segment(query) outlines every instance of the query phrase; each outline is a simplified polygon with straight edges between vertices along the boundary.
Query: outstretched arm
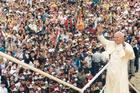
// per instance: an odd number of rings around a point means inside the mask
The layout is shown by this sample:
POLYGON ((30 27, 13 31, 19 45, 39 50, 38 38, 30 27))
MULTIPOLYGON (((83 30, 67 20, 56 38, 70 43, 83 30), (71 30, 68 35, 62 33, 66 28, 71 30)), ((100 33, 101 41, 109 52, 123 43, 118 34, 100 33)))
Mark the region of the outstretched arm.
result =
POLYGON ((98 36, 98 38, 103 45, 105 47, 109 42, 109 40, 108 40, 102 35, 103 29, 101 26, 101 24, 98 24, 96 28, 97 28, 98 36))

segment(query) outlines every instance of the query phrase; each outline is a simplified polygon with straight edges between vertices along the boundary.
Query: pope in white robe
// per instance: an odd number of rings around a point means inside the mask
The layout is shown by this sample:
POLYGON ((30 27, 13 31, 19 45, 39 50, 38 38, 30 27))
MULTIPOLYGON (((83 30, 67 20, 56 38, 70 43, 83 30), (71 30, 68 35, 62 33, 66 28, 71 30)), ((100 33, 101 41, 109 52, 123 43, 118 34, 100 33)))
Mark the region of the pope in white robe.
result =
POLYGON ((110 60, 109 61, 110 63, 107 69, 106 84, 105 93, 129 93, 128 75, 128 60, 134 59, 135 58, 134 54, 133 49, 130 44, 126 43, 123 39, 124 39, 122 33, 120 32, 115 33, 114 36, 114 40, 112 41, 107 40, 102 34, 101 27, 99 27, 101 26, 97 27, 98 33, 98 38, 103 45, 106 51, 110 56, 110 60))

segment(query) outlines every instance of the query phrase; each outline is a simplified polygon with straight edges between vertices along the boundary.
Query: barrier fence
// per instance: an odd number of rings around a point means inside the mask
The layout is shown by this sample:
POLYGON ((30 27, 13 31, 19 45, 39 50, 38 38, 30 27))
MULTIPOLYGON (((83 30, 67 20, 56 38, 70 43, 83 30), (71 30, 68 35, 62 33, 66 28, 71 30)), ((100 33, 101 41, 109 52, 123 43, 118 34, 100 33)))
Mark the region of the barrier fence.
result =
MULTIPOLYGON (((63 81, 62 80, 55 77, 45 72, 43 72, 43 71, 33 67, 17 59, 2 52, 0 52, 0 56, 1 56, 9 60, 11 60, 11 61, 23 66, 24 67, 28 69, 33 70, 33 71, 38 73, 51 79, 58 82, 59 83, 60 83, 73 89, 80 92, 80 93, 84 93, 85 90, 97 79, 100 74, 102 74, 103 71, 106 70, 106 69, 110 63, 107 63, 94 77, 81 89, 73 85, 63 81)), ((129 82, 129 85, 138 93, 140 93, 133 85, 129 82)), ((105 87, 105 85, 102 90, 99 92, 102 93, 105 87)))
POLYGON ((33 67, 17 59, 6 54, 2 52, 0 52, 0 56, 1 56, 9 60, 11 60, 11 61, 23 66, 24 67, 28 69, 34 70, 33 71, 38 73, 51 79, 58 82, 59 83, 60 83, 71 88, 80 92, 81 93, 82 93, 82 90, 81 89, 76 87, 73 85, 63 81, 62 80, 55 77, 47 73, 43 72, 43 71, 33 67))

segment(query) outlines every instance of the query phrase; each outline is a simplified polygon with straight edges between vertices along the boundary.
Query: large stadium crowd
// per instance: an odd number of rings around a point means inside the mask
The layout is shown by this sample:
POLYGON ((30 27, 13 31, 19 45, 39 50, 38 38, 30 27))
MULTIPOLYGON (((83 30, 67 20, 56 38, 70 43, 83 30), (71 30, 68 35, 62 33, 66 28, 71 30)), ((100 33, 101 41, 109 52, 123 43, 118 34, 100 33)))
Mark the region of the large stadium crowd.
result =
MULTIPOLYGON (((82 88, 92 79, 109 60, 106 56, 104 48, 101 44, 97 39, 97 34, 96 27, 99 22, 103 26, 104 30, 103 34, 107 39, 112 40, 113 35, 116 31, 120 31, 124 33, 126 42, 130 43, 134 50, 136 58, 128 63, 130 76, 134 76, 139 69, 138 59, 139 55, 140 41, 140 4, 139 0, 0 0, 0 51, 12 56, 28 64, 54 76, 77 87, 82 88), (79 21, 85 25, 81 25, 84 29, 79 31, 78 24, 78 19, 81 13, 82 20, 79 21)), ((5 58, 0 57, 0 93, 76 93, 78 92, 68 87, 58 83, 31 70, 27 69, 22 66, 10 61, 5 58)), ((105 78, 106 72, 103 72, 98 78, 90 87, 88 87, 85 93, 98 93, 102 89, 105 84, 105 78)))

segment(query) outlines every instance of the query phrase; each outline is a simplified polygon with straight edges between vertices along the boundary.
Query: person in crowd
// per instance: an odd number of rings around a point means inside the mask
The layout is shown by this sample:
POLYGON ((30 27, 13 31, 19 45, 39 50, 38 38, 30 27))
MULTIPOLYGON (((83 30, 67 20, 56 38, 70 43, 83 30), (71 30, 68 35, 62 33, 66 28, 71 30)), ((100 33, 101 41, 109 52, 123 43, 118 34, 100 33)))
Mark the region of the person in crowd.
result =
POLYGON ((1 82, 0 91, 0 93, 8 93, 8 89, 5 87, 5 83, 3 82, 1 82))
POLYGON ((96 48, 95 52, 92 56, 92 73, 94 76, 97 72, 98 73, 101 63, 102 59, 102 54, 101 56, 100 49, 98 48, 96 48))
POLYGON ((138 51, 139 51, 137 42, 139 41, 135 40, 134 39, 134 43, 133 41, 134 45, 133 48, 135 56, 134 65, 136 68, 135 72, 138 72, 139 70, 139 56, 138 51))

